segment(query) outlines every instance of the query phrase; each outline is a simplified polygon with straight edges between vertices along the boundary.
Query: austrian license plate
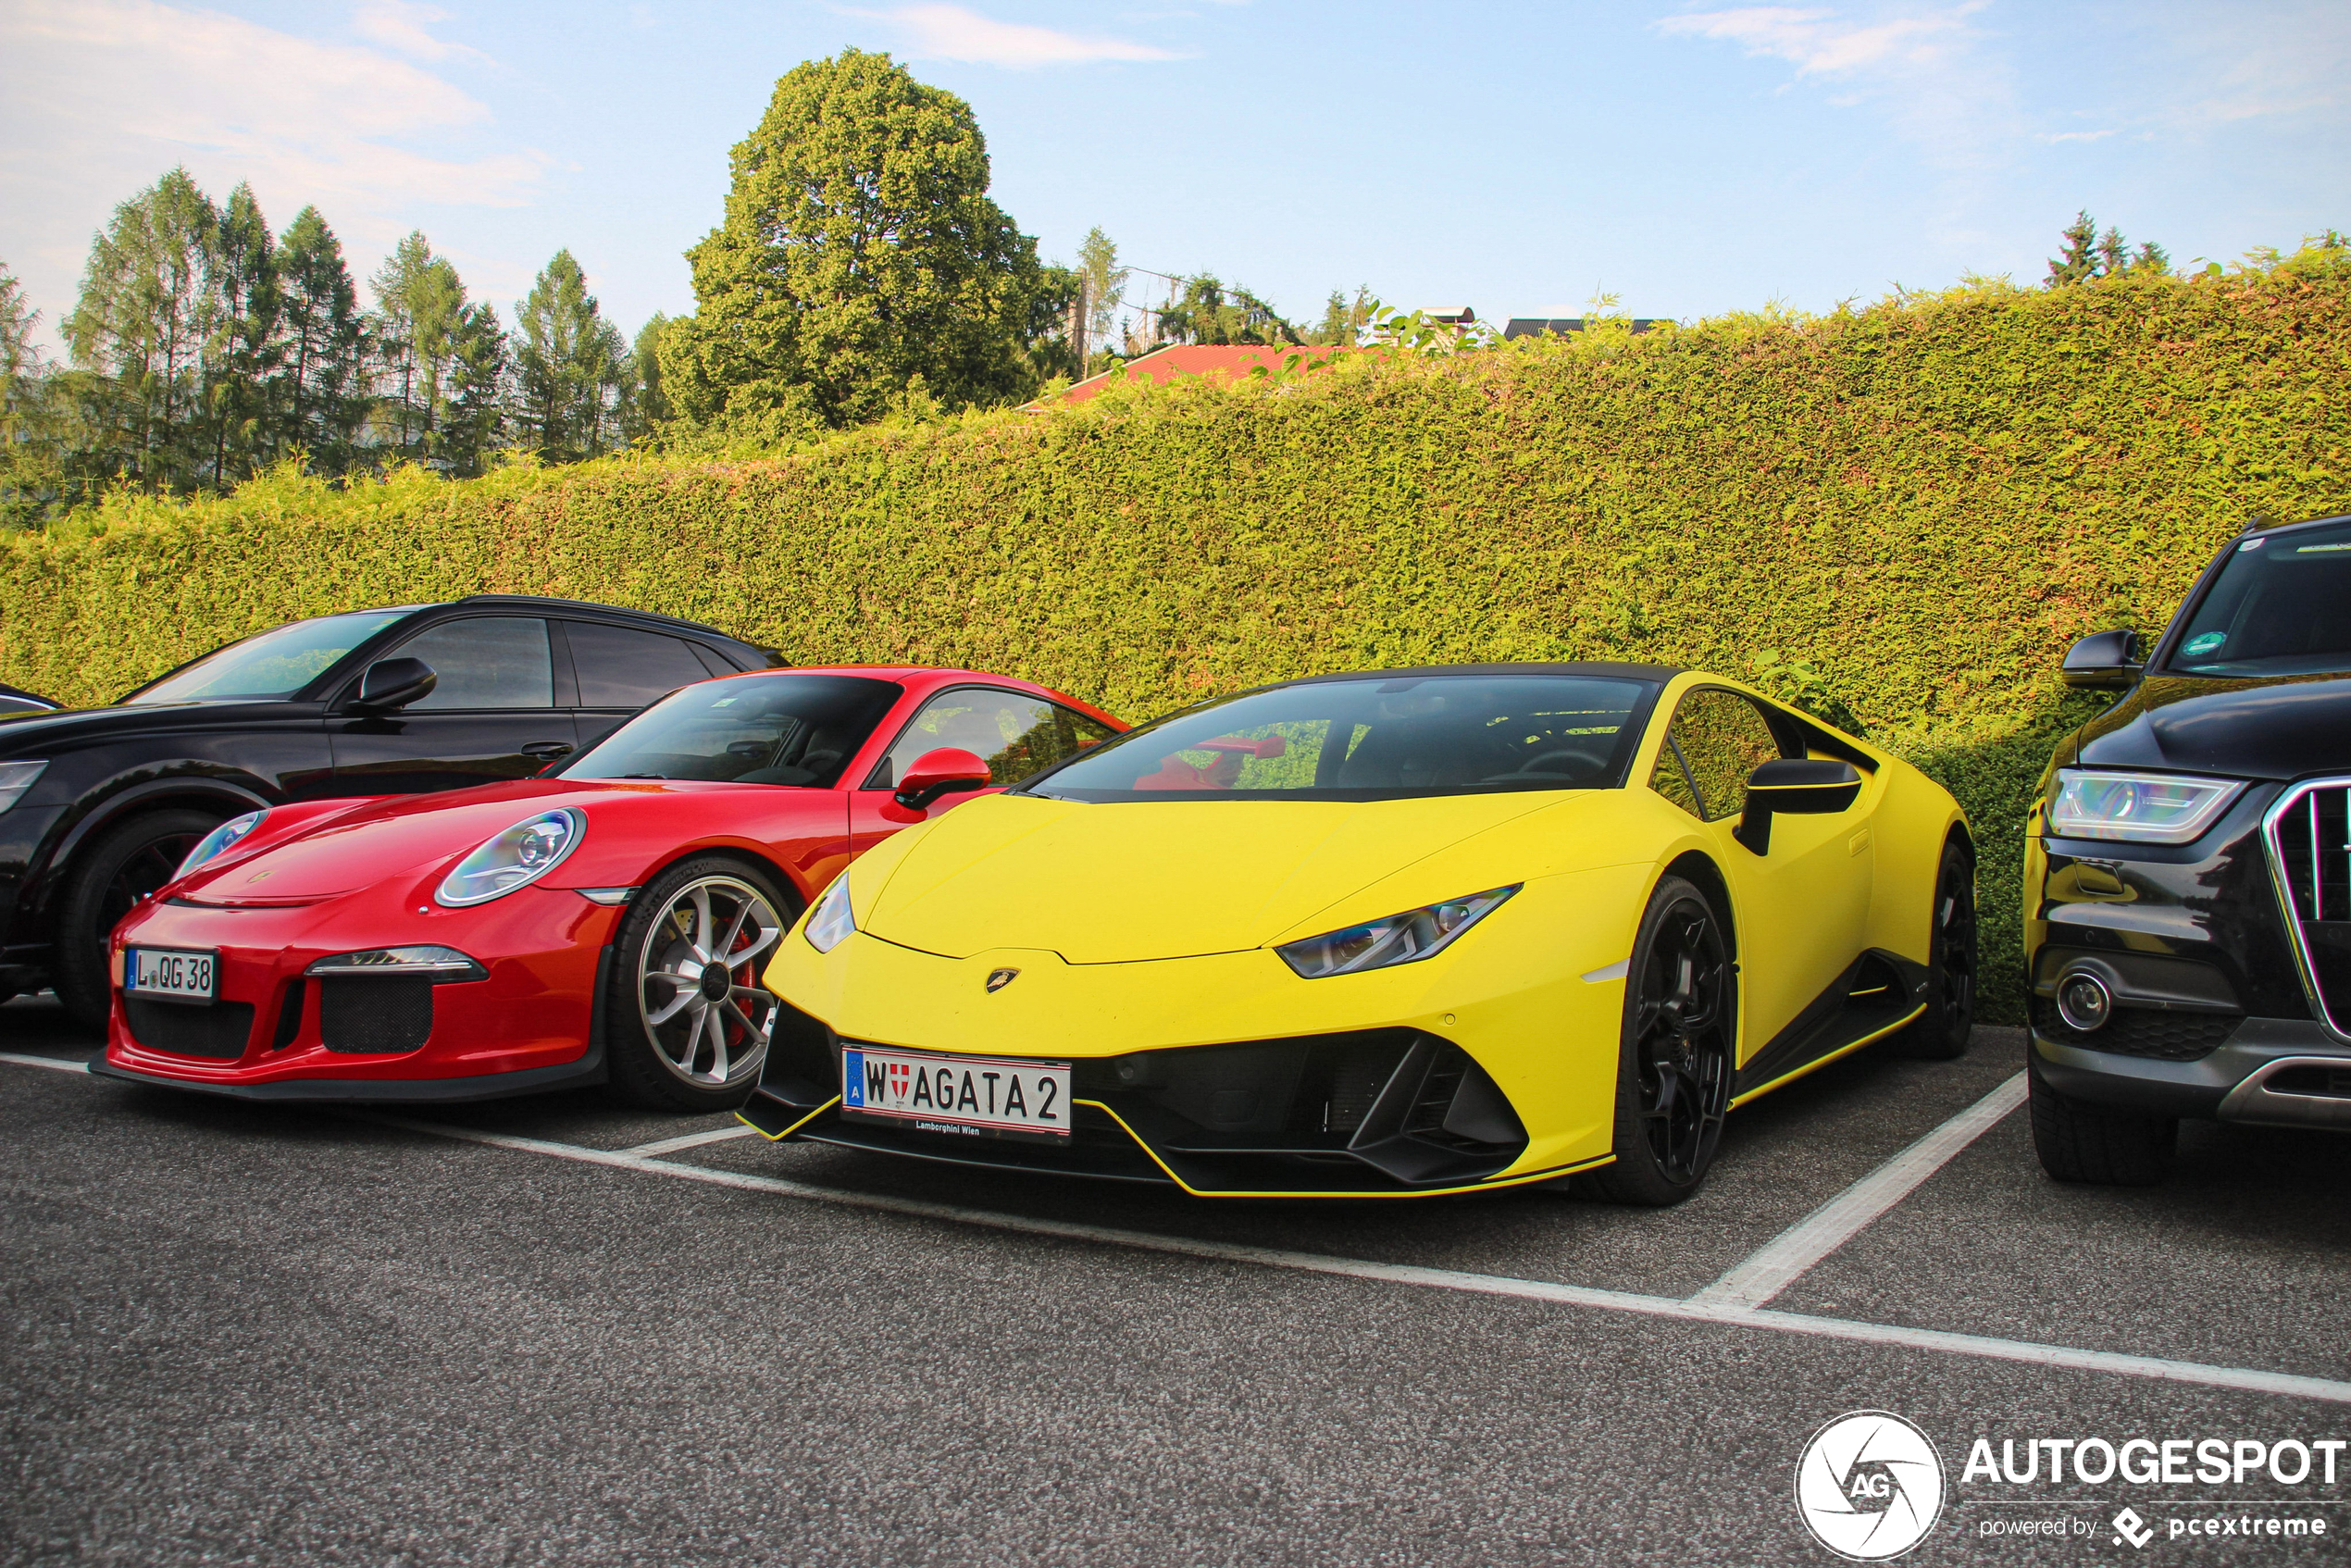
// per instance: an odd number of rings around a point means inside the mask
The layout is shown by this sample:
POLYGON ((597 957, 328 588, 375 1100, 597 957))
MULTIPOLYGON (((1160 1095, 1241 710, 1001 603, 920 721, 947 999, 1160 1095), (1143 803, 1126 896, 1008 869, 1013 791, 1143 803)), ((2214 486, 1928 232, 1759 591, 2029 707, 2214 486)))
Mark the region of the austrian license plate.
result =
POLYGON ((970 1056, 952 1056, 852 1045, 842 1051, 841 1115, 850 1118, 889 1123, 915 1130, 961 1136, 1061 1142, 1069 1137, 1071 1068, 1068 1064, 970 1056))
POLYGON ((125 953, 125 989, 131 994, 207 1002, 215 999, 217 954, 213 952, 131 948, 125 953))

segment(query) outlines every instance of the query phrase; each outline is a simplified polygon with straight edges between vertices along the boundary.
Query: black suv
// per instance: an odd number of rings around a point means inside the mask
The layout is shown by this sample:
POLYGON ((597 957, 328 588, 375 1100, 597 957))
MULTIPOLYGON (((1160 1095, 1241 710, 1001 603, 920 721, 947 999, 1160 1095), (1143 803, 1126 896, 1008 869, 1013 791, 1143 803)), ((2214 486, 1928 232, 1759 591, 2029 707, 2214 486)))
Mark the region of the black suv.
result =
POLYGON ((2148 1184, 2164 1175, 2181 1117, 2351 1130, 2351 517, 2332 517, 2241 534, 2211 563, 2141 665, 2134 632, 2105 631, 2077 643, 2064 661, 2069 684, 2128 688, 2122 699, 2058 748, 2028 823, 2025 916, 2032 1029, 2028 1058, 2034 1134, 2042 1164, 2059 1180, 2148 1184))
POLYGON ((780 656, 697 623, 607 606, 545 598, 481 595, 449 603, 350 612, 290 624, 213 651, 101 709, 0 716, 0 999, 52 984, 75 1019, 95 1028, 106 1017, 105 937, 134 902, 164 883, 196 840, 227 817, 291 800, 434 791, 529 775, 597 739, 659 695, 694 680, 780 664, 780 656))

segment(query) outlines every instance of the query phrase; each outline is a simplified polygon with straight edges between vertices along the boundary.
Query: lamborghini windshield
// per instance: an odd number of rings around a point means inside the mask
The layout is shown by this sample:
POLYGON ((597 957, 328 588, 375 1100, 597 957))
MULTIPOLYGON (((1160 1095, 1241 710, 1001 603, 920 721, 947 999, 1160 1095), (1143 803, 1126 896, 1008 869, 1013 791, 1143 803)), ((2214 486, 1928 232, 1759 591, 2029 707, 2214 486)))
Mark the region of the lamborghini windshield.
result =
POLYGON ((1344 677, 1284 685, 1195 707, 1113 739, 1022 787, 1029 792, 1088 802, 1139 798, 1370 799, 1505 790, 1619 787, 1657 684, 1636 679, 1566 674, 1467 673, 1344 677))
POLYGON ((827 788, 903 691, 895 682, 866 678, 822 675, 777 675, 717 679, 688 686, 663 699, 557 771, 562 777, 595 779, 673 779, 827 788))
POLYGON ((2239 542, 2195 611, 2169 662, 2172 671, 2201 676, 2288 675, 2351 671, 2351 523, 2256 536, 2239 542))

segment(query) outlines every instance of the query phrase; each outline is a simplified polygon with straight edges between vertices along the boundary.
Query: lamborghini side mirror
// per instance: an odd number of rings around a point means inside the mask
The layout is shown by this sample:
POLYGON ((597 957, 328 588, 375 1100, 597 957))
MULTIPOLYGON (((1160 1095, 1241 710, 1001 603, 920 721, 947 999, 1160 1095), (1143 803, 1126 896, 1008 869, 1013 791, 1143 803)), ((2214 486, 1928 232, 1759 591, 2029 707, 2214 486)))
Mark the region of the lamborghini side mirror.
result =
POLYGON ((1773 815, 1835 815, 1849 809, 1859 796, 1861 777, 1851 764, 1836 760, 1781 759, 1761 764, 1749 778, 1744 812, 1736 836, 1753 853, 1767 854, 1773 815))

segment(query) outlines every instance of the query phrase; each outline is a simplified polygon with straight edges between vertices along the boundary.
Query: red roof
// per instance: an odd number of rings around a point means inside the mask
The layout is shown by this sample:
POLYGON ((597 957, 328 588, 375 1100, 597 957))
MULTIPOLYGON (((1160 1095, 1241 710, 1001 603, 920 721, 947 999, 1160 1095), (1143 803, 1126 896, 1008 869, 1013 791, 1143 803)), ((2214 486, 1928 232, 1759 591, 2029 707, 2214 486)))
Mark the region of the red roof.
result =
POLYGON ((1026 411, 1040 411, 1049 406, 1076 404, 1088 400, 1121 378, 1151 383, 1164 383, 1184 376, 1216 377, 1238 380, 1262 366, 1270 374, 1281 371, 1291 357, 1297 355, 1301 368, 1344 350, 1309 345, 1170 345, 1153 351, 1104 372, 1077 382, 1063 392, 1023 405, 1026 411))

